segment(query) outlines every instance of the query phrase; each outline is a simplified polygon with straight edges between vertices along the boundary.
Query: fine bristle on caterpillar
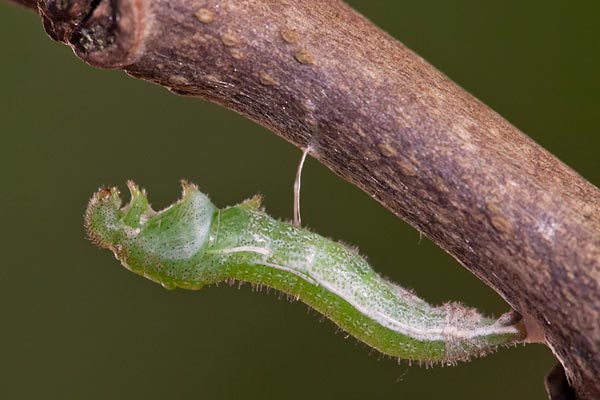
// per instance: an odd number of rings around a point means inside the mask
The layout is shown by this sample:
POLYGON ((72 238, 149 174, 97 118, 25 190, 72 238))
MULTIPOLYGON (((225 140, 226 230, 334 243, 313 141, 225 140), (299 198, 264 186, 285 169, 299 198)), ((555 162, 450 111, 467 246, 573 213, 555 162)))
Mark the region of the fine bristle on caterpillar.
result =
POLYGON ((183 182, 183 198, 166 209, 156 213, 150 206, 145 193, 132 182, 128 182, 131 198, 130 203, 122 208, 119 191, 115 188, 99 190, 90 201, 85 216, 86 229, 90 238, 100 246, 110 249, 126 268, 170 289, 179 288, 197 290, 206 285, 233 280, 274 288, 304 302, 331 320, 342 329, 366 344, 389 356, 429 363, 440 362, 448 364, 486 354, 499 346, 521 342, 527 337, 523 322, 509 313, 496 320, 484 317, 474 309, 452 302, 433 307, 409 291, 379 276, 355 250, 302 228, 270 217, 260 207, 260 199, 256 197, 235 206, 219 209, 194 185, 183 182))

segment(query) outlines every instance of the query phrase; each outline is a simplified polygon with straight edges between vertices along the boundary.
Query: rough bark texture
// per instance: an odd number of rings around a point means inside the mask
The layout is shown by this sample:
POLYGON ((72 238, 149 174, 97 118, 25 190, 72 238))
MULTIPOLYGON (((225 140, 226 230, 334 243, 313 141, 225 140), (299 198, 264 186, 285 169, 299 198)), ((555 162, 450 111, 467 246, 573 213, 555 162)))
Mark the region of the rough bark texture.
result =
MULTIPOLYGON (((356 185, 438 244, 504 297, 529 323, 539 325, 548 343, 565 368, 567 376, 581 399, 600 399, 600 271, 600 191, 400 43, 337 0, 40 0, 39 7, 47 32, 54 38, 70 45, 81 59, 98 68, 121 68, 136 77, 168 87, 175 93, 205 98, 248 116, 301 148, 310 147, 310 154, 348 181, 356 185)), ((19 0, 31 6, 33 1, 19 0)))

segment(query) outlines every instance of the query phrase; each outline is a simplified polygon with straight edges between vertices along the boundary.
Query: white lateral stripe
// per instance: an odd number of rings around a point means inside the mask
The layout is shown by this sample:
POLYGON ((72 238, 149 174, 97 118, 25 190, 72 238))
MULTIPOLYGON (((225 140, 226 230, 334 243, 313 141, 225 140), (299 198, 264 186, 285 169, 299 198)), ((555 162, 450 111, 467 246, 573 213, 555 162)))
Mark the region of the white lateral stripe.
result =
POLYGON ((208 251, 211 253, 226 254, 242 252, 250 252, 260 254, 269 257, 273 254, 269 250, 260 247, 252 246, 240 246, 238 247, 230 248, 218 250, 214 250, 208 251))
POLYGON ((474 329, 460 329, 455 326, 446 325, 442 326, 423 327, 423 329, 417 329, 413 326, 408 325, 390 317, 380 312, 377 312, 378 315, 393 324, 398 329, 394 329, 411 337, 423 340, 436 341, 441 341, 446 340, 450 337, 463 340, 468 339, 495 334, 509 334, 518 332, 513 326, 506 326, 500 327, 492 325, 478 327, 474 329))
MULTIPOLYGON (((462 340, 466 340, 494 334, 512 334, 517 332, 516 328, 512 326, 500 326, 491 325, 478 327, 474 329, 461 329, 455 326, 444 325, 428 326, 417 326, 406 323, 393 318, 377 310, 373 312, 362 306, 345 293, 342 292, 327 282, 319 282, 308 275, 291 268, 265 261, 256 263, 293 274, 310 283, 316 286, 320 285, 347 302, 365 316, 392 330, 418 340, 429 341, 447 341, 450 337, 462 340)), ((228 254, 242 252, 249 252, 258 254, 268 257, 272 257, 272 252, 265 248, 253 246, 241 246, 237 247, 210 251, 212 253, 228 254)))
MULTIPOLYGON (((213 250, 209 251, 210 253, 223 254, 228 254, 242 252, 250 252, 259 254, 267 257, 271 257, 272 253, 267 249, 259 247, 253 246, 240 246, 238 247, 230 248, 218 250, 213 250)), ((319 285, 316 281, 307 275, 290 268, 282 266, 277 264, 265 262, 258 262, 258 264, 273 268, 287 272, 291 273, 301 278, 314 285, 319 285)))
POLYGON ((502 328, 498 330, 492 326, 470 330, 461 330, 452 326, 435 326, 418 328, 413 325, 411 326, 401 322, 389 316, 377 311, 377 315, 387 321, 392 325, 391 329, 404 334, 408 336, 419 340, 436 341, 446 341, 450 336, 459 339, 471 339, 479 336, 483 336, 494 333, 509 333, 515 331, 501 332, 502 328))
POLYGON ((318 286, 318 285, 317 281, 316 281, 309 276, 298 271, 290 268, 275 264, 271 263, 264 262, 260 262, 260 264, 280 270, 291 273, 299 277, 316 286, 318 286))
POLYGON ((386 315, 379 311, 375 311, 375 315, 360 305, 345 296, 329 284, 321 282, 323 286, 346 301, 364 315, 389 328, 405 335, 419 340, 430 341, 447 341, 449 336, 459 339, 467 339, 494 334, 505 334, 516 333, 515 327, 497 327, 493 325, 481 327, 471 330, 461 330, 456 327, 450 326, 436 326, 428 327, 426 326, 418 327, 401 322, 386 315), (381 323, 386 320, 388 323, 381 323))

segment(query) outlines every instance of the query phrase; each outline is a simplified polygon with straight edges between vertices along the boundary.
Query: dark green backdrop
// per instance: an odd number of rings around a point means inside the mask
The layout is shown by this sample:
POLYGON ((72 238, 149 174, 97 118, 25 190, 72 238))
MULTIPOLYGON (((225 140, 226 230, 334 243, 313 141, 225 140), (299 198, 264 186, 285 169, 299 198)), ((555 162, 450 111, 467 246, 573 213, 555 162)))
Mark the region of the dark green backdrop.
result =
MULTIPOLYGON (((148 189, 155 208, 164 207, 179 196, 178 179, 185 177, 196 183, 219 205, 233 204, 257 192, 265 194, 267 211, 280 218, 291 218, 293 177, 300 152, 273 134, 235 114, 199 100, 176 97, 160 87, 130 79, 120 72, 94 70, 75 59, 68 49, 47 39, 34 13, 0 2, 0 90, 2 263, 0 267, 2 320, 0 397, 4 399, 353 399, 544 399, 542 377, 554 362, 549 350, 541 346, 517 347, 453 368, 420 368, 380 357, 336 331, 330 322, 323 323, 302 304, 277 300, 278 296, 252 293, 249 288, 211 287, 198 292, 168 291, 121 268, 109 252, 97 249, 84 238, 81 217, 88 199, 100 184, 122 184, 130 177, 148 189)), ((600 141, 598 123, 600 100, 599 2, 581 2, 508 0, 489 2, 471 0, 435 1, 355 0, 353 5, 541 143, 595 184, 600 184, 600 141)), ((315 162, 308 161, 303 188, 303 222, 320 233, 358 246, 381 272, 435 303, 454 298, 496 315, 508 309, 500 298, 436 247, 369 198, 315 162)))

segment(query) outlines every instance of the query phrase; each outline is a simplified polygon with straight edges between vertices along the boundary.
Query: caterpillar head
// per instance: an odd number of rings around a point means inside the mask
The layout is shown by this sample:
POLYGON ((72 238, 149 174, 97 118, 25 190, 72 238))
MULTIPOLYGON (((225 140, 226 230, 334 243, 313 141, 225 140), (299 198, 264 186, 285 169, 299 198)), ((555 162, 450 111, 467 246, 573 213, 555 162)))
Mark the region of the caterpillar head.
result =
POLYGON ((115 187, 110 188, 102 188, 97 191, 89 202, 85 215, 85 226, 89 239, 101 247, 112 249, 113 245, 119 241, 119 237, 123 229, 124 225, 122 220, 124 213, 121 207, 120 191, 115 187))
POLYGON ((139 189, 132 181, 127 184, 131 194, 131 200, 125 207, 121 207, 121 199, 117 188, 100 189, 89 202, 85 217, 85 224, 89 238, 102 247, 110 249, 126 268, 166 286, 164 274, 174 265, 201 255, 209 240, 210 229, 216 209, 207 196, 200 192, 195 185, 182 181, 183 191, 182 197, 178 202, 159 212, 153 211, 148 202, 145 191, 139 189))

